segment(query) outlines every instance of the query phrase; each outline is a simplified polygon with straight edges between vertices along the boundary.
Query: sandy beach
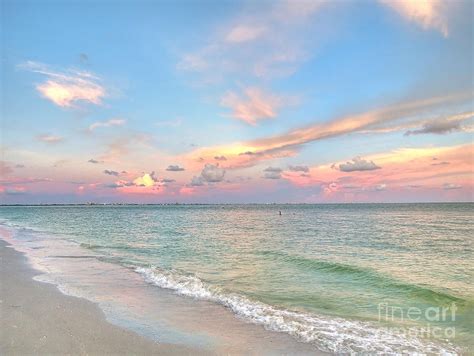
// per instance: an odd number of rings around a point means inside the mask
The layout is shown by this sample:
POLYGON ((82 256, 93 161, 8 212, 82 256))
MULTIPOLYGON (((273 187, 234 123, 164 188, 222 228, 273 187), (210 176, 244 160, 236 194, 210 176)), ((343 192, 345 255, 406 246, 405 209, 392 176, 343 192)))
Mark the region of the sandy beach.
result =
POLYGON ((175 345, 159 344, 129 331, 113 325, 107 322, 102 311, 94 304, 83 299, 67 296, 58 291, 54 285, 38 282, 31 279, 38 273, 28 266, 25 256, 9 247, 7 243, 0 240, 1 286, 0 293, 0 312, 1 316, 0 351, 5 355, 50 354, 73 354, 77 355, 120 354, 195 354, 201 351, 175 345))

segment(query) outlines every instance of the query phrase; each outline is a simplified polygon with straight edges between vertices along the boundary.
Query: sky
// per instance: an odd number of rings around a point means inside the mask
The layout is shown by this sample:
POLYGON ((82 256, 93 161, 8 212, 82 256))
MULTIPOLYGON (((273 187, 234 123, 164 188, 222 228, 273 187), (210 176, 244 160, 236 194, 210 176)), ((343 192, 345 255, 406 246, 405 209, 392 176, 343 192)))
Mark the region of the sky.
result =
POLYGON ((5 204, 75 203, 345 203, 368 202, 450 202, 474 200, 474 155, 473 2, 468 0, 361 0, 227 1, 189 0, 167 1, 120 0, 53 1, 49 0, 2 0, 1 5, 1 72, 0 203, 5 204))

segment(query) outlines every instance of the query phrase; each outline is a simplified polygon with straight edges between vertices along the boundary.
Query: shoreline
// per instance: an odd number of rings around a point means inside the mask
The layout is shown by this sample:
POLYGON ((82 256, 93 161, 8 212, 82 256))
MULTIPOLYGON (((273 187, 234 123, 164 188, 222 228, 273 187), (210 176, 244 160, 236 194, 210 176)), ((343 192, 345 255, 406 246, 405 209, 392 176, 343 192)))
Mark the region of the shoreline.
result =
MULTIPOLYGON (((129 354, 198 355, 226 354, 230 355, 253 354, 284 355, 288 354, 323 355, 328 353, 317 349, 314 345, 298 341, 288 334, 267 330, 261 326, 241 320, 223 306, 206 301, 201 301, 176 295, 171 291, 154 286, 144 281, 140 275, 133 273, 129 275, 135 282, 128 291, 127 302, 134 300, 132 304, 125 303, 125 308, 132 307, 125 315, 121 304, 119 314, 107 305, 107 311, 98 299, 63 291, 64 286, 49 279, 50 272, 57 276, 58 270, 47 272, 49 268, 33 260, 26 251, 18 250, 16 245, 10 241, 11 231, 0 228, 0 266, 2 283, 0 287, 0 313, 2 320, 0 338, 0 353, 7 355, 42 354, 121 355, 129 354), (148 321, 137 317, 137 308, 148 312, 148 321), (140 295, 146 293, 145 299, 135 299, 138 287, 140 295), (159 324, 159 330, 154 329, 159 324)), ((120 273, 132 273, 126 269, 105 263, 103 272, 107 275, 107 266, 120 273)), ((109 296, 122 295, 120 290, 113 290, 109 296)), ((76 262, 75 256, 50 256, 55 257, 69 257, 76 262)), ((34 249, 38 248, 43 252, 43 247, 29 247, 34 249)), ((101 283, 107 283, 105 278, 101 283)))
POLYGON ((2 331, 0 335, 0 350, 2 354, 9 355, 40 354, 159 354, 167 355, 204 354, 203 350, 196 349, 178 345, 159 343, 139 335, 134 332, 109 323, 99 306, 85 299, 66 295, 60 292, 54 285, 32 279, 41 273, 29 266, 26 255, 17 251, 8 243, 0 238, 0 278, 2 282, 0 289, 0 313, 2 320, 2 331))

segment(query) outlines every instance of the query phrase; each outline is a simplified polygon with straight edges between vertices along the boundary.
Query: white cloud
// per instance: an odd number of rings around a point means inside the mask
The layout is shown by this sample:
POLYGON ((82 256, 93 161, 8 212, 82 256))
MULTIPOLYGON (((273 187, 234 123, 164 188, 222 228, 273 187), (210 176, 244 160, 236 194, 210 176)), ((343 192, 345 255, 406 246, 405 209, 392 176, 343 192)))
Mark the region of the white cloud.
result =
POLYGON ((126 121, 127 120, 121 119, 110 119, 110 120, 102 122, 96 122, 90 125, 89 127, 89 131, 92 131, 96 129, 96 128, 103 127, 121 126, 125 125, 126 121))
POLYGON ((73 107, 78 102, 85 102, 97 105, 101 104, 102 100, 106 95, 106 90, 100 83, 100 79, 91 72, 75 70, 76 69, 60 70, 56 70, 50 69, 47 65, 32 61, 28 61, 19 65, 20 68, 44 75, 47 79, 42 83, 36 85, 37 91, 45 98, 51 101, 55 104, 61 107, 73 107))

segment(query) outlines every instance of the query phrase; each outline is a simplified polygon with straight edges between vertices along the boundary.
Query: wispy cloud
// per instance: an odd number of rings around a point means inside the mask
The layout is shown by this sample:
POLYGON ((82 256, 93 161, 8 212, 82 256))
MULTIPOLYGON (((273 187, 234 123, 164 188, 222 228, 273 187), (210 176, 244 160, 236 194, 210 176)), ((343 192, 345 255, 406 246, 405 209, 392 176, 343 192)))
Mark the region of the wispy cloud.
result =
POLYGON ((433 29, 439 31, 444 37, 448 37, 449 33, 449 29, 447 17, 447 8, 449 5, 450 1, 434 0, 379 0, 379 2, 391 8, 400 14, 400 15, 408 20, 416 23, 424 29, 433 29))
POLYGON ((11 188, 1 189, 0 192, 2 192, 8 195, 17 195, 26 194, 27 192, 26 188, 24 187, 15 187, 11 188))
POLYGON ((264 93, 261 89, 250 87, 244 90, 243 94, 239 95, 234 92, 230 91, 225 94, 221 100, 221 105, 230 108, 232 111, 231 116, 239 120, 241 120, 249 124, 254 125, 260 120, 265 119, 275 118, 277 114, 277 109, 283 105, 283 98, 272 94, 264 93))
POLYGON ((111 120, 100 122, 96 122, 90 125, 88 129, 90 130, 88 131, 92 131, 98 128, 102 127, 106 127, 121 126, 125 125, 126 121, 127 120, 121 119, 109 119, 111 120))
POLYGON ((265 33, 266 29, 264 26, 237 25, 229 31, 225 38, 225 41, 231 43, 238 43, 247 42, 255 40, 260 37, 265 33))
POLYGON ((63 141, 64 139, 63 137, 54 135, 46 134, 42 134, 44 135, 40 135, 37 137, 39 141, 46 143, 53 144, 55 144, 63 141))
POLYGON ((99 105, 106 95, 106 90, 100 82, 100 78, 90 72, 73 69, 61 70, 52 69, 45 64, 31 61, 28 61, 19 65, 20 68, 36 73, 40 74, 46 77, 46 81, 35 86, 37 91, 45 98, 51 101, 58 106, 67 108, 74 107, 77 102, 84 102, 99 105))
POLYGON ((413 130, 409 130, 405 132, 406 136, 412 135, 423 134, 446 134, 455 131, 463 131, 465 128, 461 125, 463 121, 471 118, 474 116, 474 112, 466 112, 468 113, 459 114, 441 118, 435 120, 425 121, 420 129, 413 130))
POLYGON ((443 185, 443 189, 448 190, 461 189, 462 187, 461 185, 452 183, 446 183, 443 185))
POLYGON ((211 77, 222 75, 231 72, 241 72, 258 77, 286 76, 294 72, 298 65, 308 58, 307 47, 316 45, 317 39, 313 38, 309 41, 305 41, 303 35, 309 25, 317 23, 309 21, 312 16, 330 2, 325 0, 303 1, 294 1, 285 0, 268 3, 254 3, 252 14, 241 14, 229 19, 223 30, 211 37, 213 39, 196 51, 184 54, 178 64, 179 69, 187 71, 199 72, 211 77))
POLYGON ((409 118, 413 118, 435 112, 441 108, 471 100, 473 94, 469 92, 465 92, 411 101, 402 102, 358 114, 349 115, 322 123, 317 123, 301 128, 295 129, 279 135, 223 146, 200 148, 191 153, 190 158, 195 162, 197 157, 209 163, 217 154, 227 157, 226 167, 235 168, 253 165, 262 160, 292 156, 301 146, 312 142, 357 132, 365 131, 376 125, 392 123, 409 118))

